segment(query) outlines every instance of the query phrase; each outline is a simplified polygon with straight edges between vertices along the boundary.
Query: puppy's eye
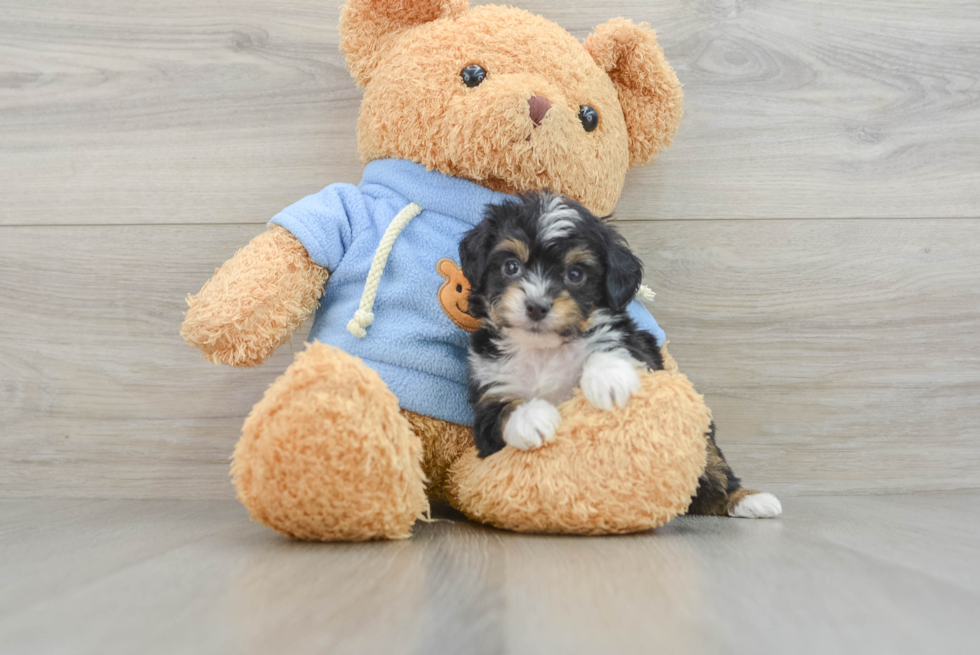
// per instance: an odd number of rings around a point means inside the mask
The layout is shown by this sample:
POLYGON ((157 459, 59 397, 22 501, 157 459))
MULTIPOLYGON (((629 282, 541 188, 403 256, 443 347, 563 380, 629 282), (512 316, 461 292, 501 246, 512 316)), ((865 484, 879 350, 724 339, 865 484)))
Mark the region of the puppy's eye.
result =
POLYGON ((575 266, 568 269, 565 277, 567 282, 571 285, 579 285, 585 282, 587 275, 581 268, 575 266))
POLYGON ((467 87, 472 88, 479 86, 485 79, 487 75, 487 71, 482 67, 476 64, 472 64, 464 68, 461 73, 462 80, 467 87))
POLYGON ((515 277, 521 274, 522 270, 521 264, 516 260, 511 259, 505 262, 503 266, 503 272, 506 276, 511 277, 515 277))
POLYGON ((596 110, 592 107, 587 105, 580 106, 580 112, 579 116, 584 128, 586 132, 593 132, 599 126, 599 116, 596 110))

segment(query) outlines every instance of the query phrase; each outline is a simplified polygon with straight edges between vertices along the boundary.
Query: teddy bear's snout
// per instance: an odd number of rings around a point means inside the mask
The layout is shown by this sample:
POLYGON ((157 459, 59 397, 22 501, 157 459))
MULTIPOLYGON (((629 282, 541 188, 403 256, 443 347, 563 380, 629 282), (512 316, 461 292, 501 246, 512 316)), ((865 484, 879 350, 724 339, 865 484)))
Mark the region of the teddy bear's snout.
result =
POLYGON ((542 125, 540 124, 551 107, 551 104, 547 98, 539 95, 535 95, 528 100, 530 112, 530 117, 536 127, 542 125))

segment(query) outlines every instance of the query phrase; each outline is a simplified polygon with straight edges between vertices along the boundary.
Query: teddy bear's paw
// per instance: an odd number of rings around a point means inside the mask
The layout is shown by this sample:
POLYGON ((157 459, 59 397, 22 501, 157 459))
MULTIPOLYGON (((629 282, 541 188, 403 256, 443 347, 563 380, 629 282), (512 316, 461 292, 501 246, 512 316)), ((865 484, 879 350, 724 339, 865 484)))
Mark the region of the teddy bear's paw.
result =
POLYGON ((777 497, 770 493, 761 492, 763 493, 753 493, 746 496, 733 507, 729 512, 729 517, 744 518, 773 518, 780 515, 782 512, 781 504, 777 497))
POLYGON ((506 444, 521 450, 530 450, 539 448, 552 440, 561 422, 561 417, 556 407, 547 401, 539 399, 535 399, 519 406, 508 419, 503 432, 503 437, 506 444))
POLYGON ((581 387, 585 397, 594 407, 608 411, 612 410, 614 406, 625 407, 630 398, 640 387, 640 381, 634 363, 629 359, 609 353, 598 352, 591 355, 586 362, 581 379, 581 387))

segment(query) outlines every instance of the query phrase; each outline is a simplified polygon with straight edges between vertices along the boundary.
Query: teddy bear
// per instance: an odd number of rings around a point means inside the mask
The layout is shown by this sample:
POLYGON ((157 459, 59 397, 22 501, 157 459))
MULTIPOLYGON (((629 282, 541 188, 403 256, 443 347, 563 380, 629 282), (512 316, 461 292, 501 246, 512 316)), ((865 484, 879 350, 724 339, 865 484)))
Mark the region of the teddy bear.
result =
POLYGON ((582 43, 555 23, 514 7, 468 5, 467 0, 348 0, 341 11, 341 45, 352 77, 365 90, 357 127, 359 154, 366 165, 360 185, 334 184, 276 214, 266 231, 232 256, 188 303, 181 335, 210 362, 238 367, 259 366, 315 312, 309 343, 248 414, 233 456, 232 476, 238 497, 254 520, 294 538, 328 541, 407 538, 434 500, 446 501, 474 520, 514 531, 587 534, 625 533, 652 528, 687 510, 699 488, 703 513, 729 513, 742 488, 702 475, 707 461, 720 456, 713 445, 710 411, 666 351, 664 333, 639 302, 629 308, 635 320, 659 339, 666 369, 643 375, 640 389, 625 407, 606 412, 592 407, 580 394, 560 407, 563 422, 553 442, 533 452, 509 448, 481 460, 473 447, 465 373, 468 336, 479 325, 467 312, 468 282, 458 267, 458 242, 480 220, 486 205, 544 188, 574 198, 600 216, 612 212, 630 168, 650 162, 670 142, 682 116, 682 88, 649 27, 618 18, 601 25, 582 43))

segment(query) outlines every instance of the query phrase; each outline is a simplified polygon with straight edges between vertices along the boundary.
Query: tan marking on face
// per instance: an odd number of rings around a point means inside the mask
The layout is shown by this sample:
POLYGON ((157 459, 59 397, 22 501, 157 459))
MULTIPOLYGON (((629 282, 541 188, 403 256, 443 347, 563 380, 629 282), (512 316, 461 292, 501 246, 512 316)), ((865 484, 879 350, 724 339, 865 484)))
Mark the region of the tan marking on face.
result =
POLYGON ((591 251, 584 247, 577 247, 566 253, 564 260, 566 265, 581 264, 593 266, 597 264, 595 257, 591 251))
POLYGON ((570 327, 582 324, 582 314, 579 306, 567 291, 563 291, 555 298, 551 312, 557 330, 562 331, 570 327))
POLYGON ((523 325, 525 321, 524 316, 526 309, 526 295, 519 285, 515 283, 508 287, 506 291, 500 295, 499 300, 490 307, 489 314, 492 322, 500 327, 510 327, 523 325))
POLYGON ((527 262, 530 256, 529 246, 524 241, 512 237, 501 242, 494 248, 494 252, 508 252, 516 256, 523 262, 527 262))
POLYGON ((593 327, 593 320, 596 313, 594 309, 589 315, 589 316, 583 319, 580 324, 580 331, 585 332, 593 327))

